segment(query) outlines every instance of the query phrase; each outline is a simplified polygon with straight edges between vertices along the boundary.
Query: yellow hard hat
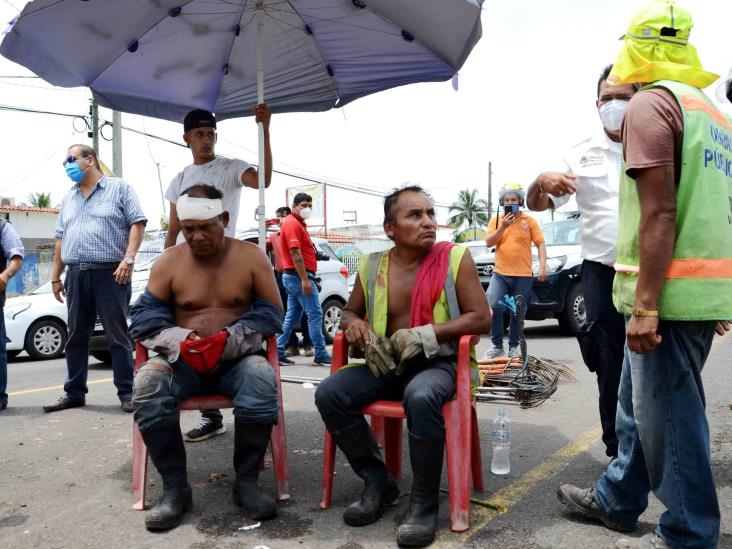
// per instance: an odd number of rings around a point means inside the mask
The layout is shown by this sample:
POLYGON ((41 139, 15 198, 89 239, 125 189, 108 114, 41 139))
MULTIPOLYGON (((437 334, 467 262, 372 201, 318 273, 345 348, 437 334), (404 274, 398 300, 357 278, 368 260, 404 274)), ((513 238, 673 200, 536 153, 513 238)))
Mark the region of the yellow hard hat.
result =
POLYGON ((505 183, 501 188, 499 192, 499 202, 501 205, 504 198, 507 194, 514 194, 518 197, 522 206, 525 199, 525 195, 523 189, 521 185, 517 183, 505 183))
POLYGON ((676 4, 675 0, 652 0, 635 15, 630 22, 626 33, 622 38, 624 42, 622 49, 607 80, 609 85, 617 85, 641 82, 648 83, 660 80, 672 80, 686 83, 699 88, 705 88, 720 76, 704 70, 698 58, 697 52, 693 45, 689 43, 689 37, 693 24, 691 13, 676 4))

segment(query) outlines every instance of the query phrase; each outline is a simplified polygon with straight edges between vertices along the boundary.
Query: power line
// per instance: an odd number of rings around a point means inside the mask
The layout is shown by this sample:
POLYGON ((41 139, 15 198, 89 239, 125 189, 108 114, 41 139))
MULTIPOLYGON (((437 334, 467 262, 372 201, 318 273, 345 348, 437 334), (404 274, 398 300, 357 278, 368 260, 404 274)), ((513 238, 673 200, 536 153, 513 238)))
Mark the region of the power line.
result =
MULTIPOLYGON (((322 179, 316 179, 302 175, 286 171, 273 169, 273 172, 282 175, 308 182, 320 184, 324 183, 332 187, 351 192, 373 196, 382 197, 388 193, 384 190, 357 185, 351 185, 343 183, 333 182, 327 177, 322 177, 322 179)), ((86 116, 67 113, 40 110, 6 105, 0 104, 0 110, 4 110, 36 114, 42 114, 74 118, 81 118, 86 120, 86 116)), ((140 135, 168 143, 180 147, 187 148, 186 145, 177 141, 136 129, 125 126, 121 126, 122 129, 140 135)), ((438 202, 434 202, 435 206, 446 208, 450 208, 450 205, 438 202)), ((107 125, 113 126, 111 121, 104 120, 102 126, 107 125)))

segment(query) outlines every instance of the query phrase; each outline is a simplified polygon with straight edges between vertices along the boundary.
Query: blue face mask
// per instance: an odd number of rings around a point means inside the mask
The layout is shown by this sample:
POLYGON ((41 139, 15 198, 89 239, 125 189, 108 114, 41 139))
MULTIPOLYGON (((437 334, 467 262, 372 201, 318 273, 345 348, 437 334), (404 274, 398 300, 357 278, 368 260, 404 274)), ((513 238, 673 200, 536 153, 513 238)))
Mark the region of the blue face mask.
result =
POLYGON ((66 173, 71 180, 77 184, 81 183, 84 177, 84 172, 79 167, 78 162, 70 162, 65 165, 65 169, 66 173))

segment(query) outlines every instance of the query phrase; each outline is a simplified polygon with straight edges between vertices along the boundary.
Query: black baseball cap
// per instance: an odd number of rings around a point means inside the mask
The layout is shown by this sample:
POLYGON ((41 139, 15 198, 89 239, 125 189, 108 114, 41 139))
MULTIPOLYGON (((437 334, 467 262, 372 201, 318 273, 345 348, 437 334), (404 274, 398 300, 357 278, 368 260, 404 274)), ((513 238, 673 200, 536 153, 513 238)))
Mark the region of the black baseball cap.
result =
POLYGON ((200 109, 194 109, 187 114, 184 119, 184 134, 191 130, 202 127, 211 127, 216 129, 216 120, 214 114, 208 111, 200 109))

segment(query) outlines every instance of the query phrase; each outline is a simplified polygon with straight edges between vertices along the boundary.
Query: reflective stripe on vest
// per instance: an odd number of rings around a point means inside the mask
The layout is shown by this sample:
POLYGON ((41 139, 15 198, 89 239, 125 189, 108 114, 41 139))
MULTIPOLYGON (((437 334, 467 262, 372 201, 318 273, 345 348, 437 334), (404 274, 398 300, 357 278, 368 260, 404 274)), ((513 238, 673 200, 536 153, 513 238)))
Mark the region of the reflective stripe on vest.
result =
MULTIPOLYGON (((649 88, 663 88, 675 97, 682 111, 684 131, 680 162, 681 170, 676 195, 675 241, 672 256, 658 300, 659 317, 669 320, 715 320, 732 318, 732 121, 716 108, 701 90, 680 82, 663 81, 652 84, 649 88)), ((613 299, 616 310, 629 315, 634 304, 640 259, 639 227, 641 212, 636 182, 626 175, 624 165, 620 187, 620 208, 618 228, 616 274, 613 286, 613 299)))
MULTIPOLYGON (((698 278, 703 279, 732 279, 732 259, 672 259, 667 272, 665 278, 670 279, 698 278)), ((614 267, 617 272, 636 273, 640 272, 638 266, 615 263, 614 267)))
MULTIPOLYGON (((388 280, 384 279, 382 283, 377 284, 380 272, 388 278, 389 249, 383 252, 376 252, 362 258, 362 263, 359 267, 359 275, 366 300, 368 322, 374 331, 382 335, 386 334, 387 325, 386 310, 377 310, 376 303, 376 297, 379 292, 385 292, 384 296, 388 295, 388 280), (386 263, 382 267, 382 260, 386 263)), ((446 307, 439 299, 433 310, 436 324, 459 317, 461 313, 456 288, 456 274, 463 256, 467 249, 460 246, 454 246, 450 251, 450 259, 443 289, 446 307)), ((457 354, 457 342, 447 342, 440 345, 440 356, 453 357, 457 354)), ((473 349, 471 353, 471 382, 474 388, 479 384, 479 373, 473 349)))

